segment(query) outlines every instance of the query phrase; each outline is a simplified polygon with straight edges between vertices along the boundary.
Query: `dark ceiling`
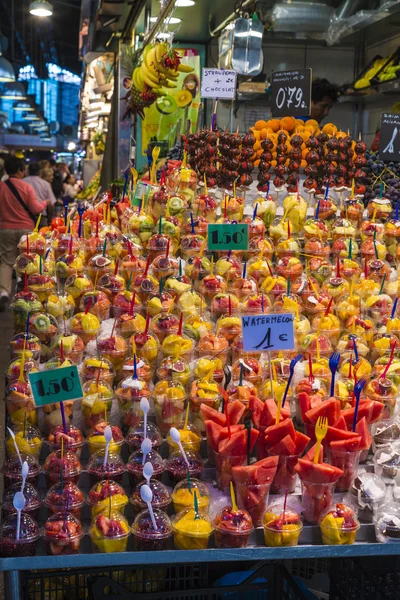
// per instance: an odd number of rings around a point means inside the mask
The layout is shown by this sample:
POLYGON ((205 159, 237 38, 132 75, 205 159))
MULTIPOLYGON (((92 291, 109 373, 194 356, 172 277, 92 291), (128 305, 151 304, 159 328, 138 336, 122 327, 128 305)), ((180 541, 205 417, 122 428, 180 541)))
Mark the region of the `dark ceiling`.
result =
POLYGON ((78 44, 81 0, 52 0, 54 11, 52 17, 42 18, 30 15, 29 10, 30 0, 0 0, 0 25, 1 33, 8 38, 8 49, 5 56, 14 63, 16 72, 20 66, 29 62, 34 65, 39 75, 45 75, 45 62, 53 62, 80 75, 82 67, 78 57, 78 44), (12 24, 14 13, 14 37, 12 24))

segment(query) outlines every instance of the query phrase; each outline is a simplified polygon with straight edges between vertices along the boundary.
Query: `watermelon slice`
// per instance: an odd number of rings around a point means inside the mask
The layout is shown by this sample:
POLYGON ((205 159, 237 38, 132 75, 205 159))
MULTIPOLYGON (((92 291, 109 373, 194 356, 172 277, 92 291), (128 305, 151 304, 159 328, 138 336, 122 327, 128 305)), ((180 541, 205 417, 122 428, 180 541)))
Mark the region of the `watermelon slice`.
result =
POLYGON ((356 437, 350 439, 333 441, 329 444, 332 451, 347 452, 358 452, 361 440, 361 436, 357 435, 356 437))
POLYGON ((369 421, 369 425, 379 420, 383 412, 384 408, 384 404, 378 401, 372 401, 373 405, 371 411, 371 416, 369 421))
POLYGON ((334 424, 333 422, 333 427, 340 429, 347 430, 347 425, 343 415, 340 415, 340 416, 334 424))
POLYGON ((226 426, 226 417, 223 413, 219 412, 213 408, 204 403, 202 403, 200 407, 201 413, 204 421, 210 420, 222 426, 226 426))
POLYGON ((275 445, 268 450, 273 454, 280 456, 291 456, 295 455, 296 451, 296 445, 294 441, 290 435, 287 435, 282 439, 275 445))
POLYGON ((261 420, 261 416, 263 412, 264 407, 264 403, 259 399, 255 396, 251 396, 249 403, 249 408, 251 415, 252 420, 256 428, 260 428, 261 420))
POLYGON ((323 441, 324 446, 328 447, 331 442, 341 440, 351 439, 357 436, 357 433, 349 431, 328 426, 328 430, 326 435, 323 441))
POLYGON ((323 417, 328 419, 328 424, 331 425, 340 417, 340 402, 334 398, 331 398, 327 400, 320 403, 321 404, 314 408, 313 408, 306 412, 306 421, 314 425, 316 424, 319 417, 323 417))
MULTIPOLYGON (((314 444, 306 454, 303 459, 306 459, 312 462, 314 461, 315 452, 316 448, 316 444, 314 444)), ((324 448, 321 444, 318 461, 319 463, 323 463, 324 448)))
POLYGON ((298 395, 298 400, 300 411, 303 421, 305 420, 305 413, 311 409, 311 404, 309 395, 305 392, 300 392, 298 395))
POLYGON ((239 400, 234 400, 233 402, 229 403, 227 408, 230 425, 234 425, 239 423, 245 411, 245 405, 239 400))
POLYGON ((222 426, 218 424, 211 420, 205 420, 205 424, 207 440, 210 446, 214 451, 218 451, 218 445, 220 438, 222 426))
MULTIPOLYGON (((265 401, 263 409, 260 420, 260 426, 269 427, 275 424, 276 420, 277 408, 277 404, 273 398, 270 398, 265 401)), ((290 417, 290 409, 282 408, 280 415, 280 422, 285 419, 290 417)))
POLYGON ((321 463, 315 464, 305 459, 299 459, 295 468, 300 478, 315 484, 334 483, 343 475, 343 470, 326 463, 321 463))
POLYGON ((238 466, 232 467, 232 475, 235 482, 246 484, 253 484, 260 485, 272 482, 275 475, 279 459, 277 455, 273 457, 268 457, 249 466, 238 466))
POLYGON ((293 423, 291 419, 286 419, 277 425, 273 425, 269 427, 265 430, 265 441, 268 446, 269 447, 273 446, 286 436, 288 435, 294 440, 296 436, 296 432, 293 423))
POLYGON ((359 447, 360 450, 369 450, 372 443, 372 438, 368 428, 368 424, 364 416, 360 421, 357 422, 356 427, 356 433, 360 435, 361 439, 359 447))
MULTIPOLYGON (((367 401, 365 402, 360 402, 358 412, 357 421, 361 420, 364 417, 369 424, 372 412, 372 401, 367 401)), ((347 426, 350 430, 352 429, 355 407, 343 410, 342 415, 346 422, 347 426)))
POLYGON ((308 445, 310 441, 310 438, 306 435, 296 430, 296 434, 294 442, 296 447, 295 453, 294 454, 298 456, 302 455, 308 445))
MULTIPOLYGON (((232 434, 230 438, 220 441, 218 445, 218 451, 220 454, 232 456, 245 456, 247 453, 247 436, 248 438, 247 430, 242 430, 232 434)), ((255 429, 251 428, 250 431, 250 453, 253 448, 256 442, 259 432, 255 429)))

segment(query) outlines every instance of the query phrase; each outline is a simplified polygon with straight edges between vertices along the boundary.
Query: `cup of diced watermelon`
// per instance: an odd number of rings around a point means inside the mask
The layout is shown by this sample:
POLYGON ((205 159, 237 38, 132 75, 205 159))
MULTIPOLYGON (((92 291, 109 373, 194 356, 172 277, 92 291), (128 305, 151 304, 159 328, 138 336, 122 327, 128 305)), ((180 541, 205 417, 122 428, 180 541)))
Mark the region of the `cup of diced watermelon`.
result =
POLYGON ((271 486, 271 493, 276 494, 285 494, 286 491, 290 493, 294 492, 296 484, 296 478, 297 474, 294 468, 298 462, 299 455, 292 455, 288 456, 280 455, 278 462, 277 471, 271 486))
POLYGON ((317 524, 319 517, 333 502, 333 495, 335 483, 315 483, 305 480, 301 480, 302 490, 302 496, 303 516, 306 521, 312 524, 317 524))
POLYGON ((215 462, 217 484, 220 490, 223 491, 229 489, 230 482, 233 480, 232 475, 232 467, 241 466, 245 464, 247 459, 247 454, 241 455, 228 455, 213 451, 214 458, 215 462))
POLYGON ((271 483, 256 484, 252 483, 241 483, 236 480, 236 487, 237 501, 239 508, 247 510, 251 517, 254 525, 256 528, 262 524, 263 516, 267 508, 271 483))
POLYGON ((330 460, 331 464, 343 470, 343 474, 336 483, 335 488, 335 492, 347 492, 351 487, 357 474, 361 451, 350 452, 346 451, 341 451, 331 448, 330 451, 330 460))

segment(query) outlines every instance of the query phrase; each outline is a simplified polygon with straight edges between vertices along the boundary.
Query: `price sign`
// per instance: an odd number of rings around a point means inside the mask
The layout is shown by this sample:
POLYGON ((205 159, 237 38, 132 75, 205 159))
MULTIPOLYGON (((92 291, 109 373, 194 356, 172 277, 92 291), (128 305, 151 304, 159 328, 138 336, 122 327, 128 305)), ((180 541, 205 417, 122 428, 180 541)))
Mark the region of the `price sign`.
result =
POLYGON ((242 324, 243 348, 244 352, 257 352, 277 350, 290 350, 294 349, 294 326, 293 328, 294 315, 287 313, 274 314, 242 316, 242 324))
POLYGON ((398 161, 400 160, 400 115, 388 113, 381 113, 381 124, 379 150, 379 159, 385 162, 398 161))
POLYGON ((234 223, 230 224, 208 224, 208 250, 212 251, 247 250, 248 248, 248 224, 243 224, 234 223))
POLYGON ((76 400, 83 397, 83 393, 77 367, 75 366, 65 367, 52 370, 30 373, 29 378, 36 406, 38 407, 53 403, 56 403, 69 400, 76 400))
POLYGON ((237 75, 235 71, 231 70, 202 68, 201 97, 205 98, 234 99, 236 90, 236 83, 237 75))
POLYGON ((311 113, 311 86, 312 70, 309 68, 305 69, 292 71, 276 71, 272 73, 271 93, 272 97, 272 101, 271 112, 273 117, 294 116, 309 116, 311 113))

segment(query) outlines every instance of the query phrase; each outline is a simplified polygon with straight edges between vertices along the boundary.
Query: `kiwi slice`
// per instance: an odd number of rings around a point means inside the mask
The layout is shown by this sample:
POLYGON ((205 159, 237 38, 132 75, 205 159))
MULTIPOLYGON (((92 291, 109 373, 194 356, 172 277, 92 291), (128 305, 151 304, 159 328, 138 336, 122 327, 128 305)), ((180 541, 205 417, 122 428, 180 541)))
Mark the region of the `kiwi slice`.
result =
POLYGON ((156 103, 156 108, 160 113, 165 115, 169 115, 173 113, 177 110, 178 106, 175 98, 170 95, 167 95, 157 98, 156 103))
POLYGON ((47 315, 42 314, 35 317, 33 321, 33 324, 37 331, 41 332, 45 332, 49 329, 51 322, 50 324, 50 320, 47 315))

